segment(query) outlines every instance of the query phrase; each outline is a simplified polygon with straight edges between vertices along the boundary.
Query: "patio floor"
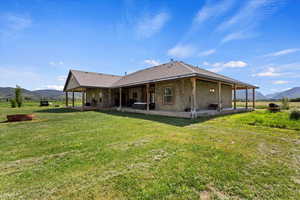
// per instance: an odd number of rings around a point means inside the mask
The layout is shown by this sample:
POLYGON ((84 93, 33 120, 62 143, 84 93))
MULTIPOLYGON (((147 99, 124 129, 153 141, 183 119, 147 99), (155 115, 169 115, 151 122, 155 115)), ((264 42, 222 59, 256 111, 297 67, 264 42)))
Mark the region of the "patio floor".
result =
POLYGON ((120 109, 116 107, 110 108, 100 108, 91 106, 87 106, 81 107, 82 106, 74 107, 70 107, 70 106, 67 108, 78 110, 90 111, 93 110, 116 110, 123 112, 137 113, 154 115, 158 115, 176 117, 185 118, 202 117, 206 117, 222 115, 238 113, 247 112, 253 111, 255 109, 251 108, 235 108, 237 109, 229 108, 225 108, 220 111, 216 110, 200 110, 192 114, 191 112, 180 112, 172 111, 152 110, 149 111, 145 110, 135 109, 128 107, 122 107, 121 110, 120 109))

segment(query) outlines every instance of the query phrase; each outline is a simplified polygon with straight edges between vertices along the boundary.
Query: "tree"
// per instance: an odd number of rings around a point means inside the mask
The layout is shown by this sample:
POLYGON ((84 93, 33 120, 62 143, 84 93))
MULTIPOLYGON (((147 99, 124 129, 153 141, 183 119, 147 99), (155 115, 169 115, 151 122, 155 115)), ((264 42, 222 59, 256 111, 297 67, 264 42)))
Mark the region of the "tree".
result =
POLYGON ((282 101, 282 109, 287 110, 289 109, 289 99, 287 97, 283 97, 285 98, 282 98, 281 103, 282 101))
POLYGON ((15 101, 18 107, 21 107, 23 102, 22 91, 21 87, 17 85, 16 84, 15 93, 15 101))

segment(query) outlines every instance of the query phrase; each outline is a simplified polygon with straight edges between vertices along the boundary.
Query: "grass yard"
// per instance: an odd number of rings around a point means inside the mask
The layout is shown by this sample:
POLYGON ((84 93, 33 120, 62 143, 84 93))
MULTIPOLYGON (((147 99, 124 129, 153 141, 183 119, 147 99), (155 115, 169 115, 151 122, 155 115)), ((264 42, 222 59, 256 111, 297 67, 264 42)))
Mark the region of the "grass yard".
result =
POLYGON ((0 123, 0 199, 183 199, 300 199, 300 121, 289 122, 287 112, 270 115, 265 110, 208 119, 195 120, 112 112, 77 112, 60 108, 41 108, 33 105, 18 109, 12 109, 2 105, 0 109, 0 121, 4 121, 6 114, 19 113, 35 113, 38 118, 32 122, 0 123), (281 123, 286 126, 274 126, 281 123))
MULTIPOLYGON (((255 104, 256 108, 259 109, 265 109, 269 107, 269 103, 275 103, 281 106, 282 105, 281 101, 256 101, 255 104)), ((300 102, 289 102, 290 109, 300 109, 300 102)), ((240 107, 245 107, 245 102, 237 102, 237 106, 240 107)), ((251 108, 252 105, 252 101, 249 101, 248 103, 251 108)))

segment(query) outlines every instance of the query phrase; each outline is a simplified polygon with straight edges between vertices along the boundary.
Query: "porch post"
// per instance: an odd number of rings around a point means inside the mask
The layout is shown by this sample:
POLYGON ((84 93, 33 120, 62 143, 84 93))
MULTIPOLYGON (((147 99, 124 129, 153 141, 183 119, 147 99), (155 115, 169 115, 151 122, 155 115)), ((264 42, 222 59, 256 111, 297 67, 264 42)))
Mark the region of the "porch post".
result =
POLYGON ((192 118, 196 118, 197 101, 196 94, 196 78, 191 78, 192 86, 192 101, 191 108, 192 118))
POLYGON ((74 109, 74 91, 72 91, 72 106, 74 109))
POLYGON ((246 109, 248 109, 248 87, 246 87, 246 109))
POLYGON ((255 88, 252 88, 253 96, 253 103, 252 101, 253 105, 253 111, 255 108, 255 88))
POLYGON ((121 110, 122 106, 122 89, 120 86, 119 91, 119 110, 121 110))
POLYGON ((84 91, 82 91, 82 107, 81 109, 83 112, 84 108, 84 91))
POLYGON ((147 98, 146 96, 147 100, 147 111, 151 110, 150 109, 149 107, 150 101, 149 86, 149 83, 147 83, 146 86, 146 94, 147 98))
POLYGON ((221 111, 222 107, 221 91, 221 82, 218 82, 218 110, 221 111))
POLYGON ((86 95, 86 91, 84 91, 84 106, 86 103, 86 98, 87 100, 86 95))
POLYGON ((68 92, 65 92, 66 96, 65 99, 66 97, 66 107, 68 107, 68 92))
POLYGON ((112 104, 111 99, 111 88, 109 88, 108 91, 108 104, 110 108, 112 104))
POLYGON ((236 109, 236 84, 234 84, 234 109, 236 109))

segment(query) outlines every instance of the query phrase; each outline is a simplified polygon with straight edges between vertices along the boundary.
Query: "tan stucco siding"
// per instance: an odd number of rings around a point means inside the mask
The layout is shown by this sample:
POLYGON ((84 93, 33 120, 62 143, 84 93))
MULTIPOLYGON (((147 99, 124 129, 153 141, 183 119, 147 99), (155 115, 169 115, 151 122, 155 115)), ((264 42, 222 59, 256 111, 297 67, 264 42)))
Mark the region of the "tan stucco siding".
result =
POLYGON ((79 87, 79 85, 77 81, 76 81, 74 76, 72 74, 67 84, 66 89, 67 90, 73 89, 79 87))
MULTIPOLYGON (((180 80, 169 81, 163 82, 159 82, 155 84, 155 110, 176 111, 183 111, 191 107, 192 84, 190 79, 182 79, 180 80), (174 96, 174 102, 171 104, 164 104, 163 97, 164 99, 164 88, 169 87, 173 88, 174 96)), ((213 103, 218 103, 218 84, 214 82, 203 81, 201 80, 197 80, 196 85, 196 89, 197 109, 208 109, 209 105, 213 103), (214 89, 214 92, 210 92, 210 89, 214 89)), ((232 90, 231 86, 227 85, 222 85, 221 92, 221 102, 223 108, 230 108, 232 105, 232 90)))
POLYGON ((133 87, 135 88, 130 88, 128 89, 129 95, 129 99, 134 99, 133 94, 136 93, 137 95, 136 101, 141 102, 143 101, 142 92, 142 88, 140 87, 133 87))
POLYGON ((159 82, 155 84, 155 108, 156 110, 175 111, 184 111, 184 109, 189 108, 190 108, 191 102, 191 96, 190 98, 191 92, 191 83, 190 79, 183 79, 179 80, 169 81, 163 82, 159 82), (171 87, 173 90, 173 103, 171 104, 164 104, 164 89, 167 87, 171 87))
MULTIPOLYGON (((218 102, 218 93, 219 89, 218 87, 218 83, 214 82, 205 81, 197 80, 196 88, 197 104, 197 109, 207 109, 210 104, 217 104, 218 102), (215 92, 213 92, 209 91, 213 88, 215 92)), ((226 85, 222 84, 221 91, 221 103, 223 108, 230 108, 232 105, 232 88, 230 85, 226 85)))
POLYGON ((111 106, 111 101, 109 89, 93 88, 88 88, 86 91, 86 102, 90 103, 94 106, 100 107, 104 107, 103 108, 111 106), (100 94, 102 93, 102 99, 100 95, 100 94))
POLYGON ((222 107, 225 108, 232 108, 232 86, 228 85, 222 85, 221 91, 222 93, 222 107))

